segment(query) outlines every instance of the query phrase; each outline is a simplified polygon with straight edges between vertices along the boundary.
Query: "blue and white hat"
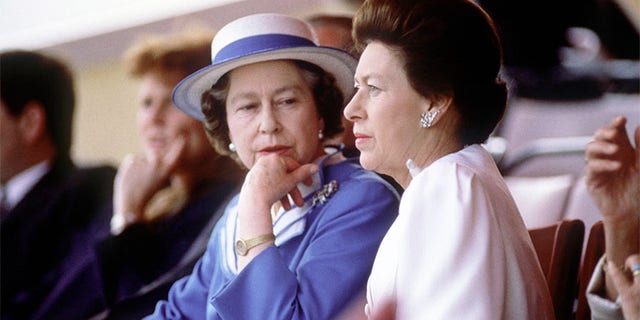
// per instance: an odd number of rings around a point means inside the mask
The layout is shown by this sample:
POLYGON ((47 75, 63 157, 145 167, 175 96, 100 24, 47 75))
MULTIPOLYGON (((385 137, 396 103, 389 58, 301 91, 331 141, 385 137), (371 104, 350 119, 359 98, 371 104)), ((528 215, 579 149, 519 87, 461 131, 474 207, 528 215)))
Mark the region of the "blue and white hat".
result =
POLYGON ((201 95, 222 77, 226 73, 238 67, 258 62, 285 59, 292 59, 305 61, 316 65, 335 77, 337 86, 342 92, 346 103, 351 97, 353 90, 353 77, 357 63, 356 59, 344 51, 334 48, 318 46, 316 36, 309 25, 303 21, 289 16, 278 14, 255 14, 234 20, 219 30, 212 42, 212 64, 195 72, 184 79, 177 85, 173 92, 173 100, 176 106, 184 112, 200 121, 204 121, 204 115, 201 110, 201 95))

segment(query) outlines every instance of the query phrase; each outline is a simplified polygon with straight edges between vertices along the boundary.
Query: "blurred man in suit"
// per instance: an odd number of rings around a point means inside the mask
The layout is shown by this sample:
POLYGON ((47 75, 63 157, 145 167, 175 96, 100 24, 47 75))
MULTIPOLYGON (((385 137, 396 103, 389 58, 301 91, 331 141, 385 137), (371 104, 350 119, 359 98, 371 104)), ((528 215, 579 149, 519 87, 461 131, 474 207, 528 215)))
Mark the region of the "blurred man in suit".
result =
POLYGON ((8 51, 0 54, 0 174, 0 209, 1 267, 0 271, 2 319, 28 319, 63 272, 61 265, 73 246, 87 236, 86 229, 96 213, 111 197, 114 168, 106 166, 79 169, 70 158, 72 120, 75 102, 72 75, 65 63, 45 55, 28 51, 8 51))

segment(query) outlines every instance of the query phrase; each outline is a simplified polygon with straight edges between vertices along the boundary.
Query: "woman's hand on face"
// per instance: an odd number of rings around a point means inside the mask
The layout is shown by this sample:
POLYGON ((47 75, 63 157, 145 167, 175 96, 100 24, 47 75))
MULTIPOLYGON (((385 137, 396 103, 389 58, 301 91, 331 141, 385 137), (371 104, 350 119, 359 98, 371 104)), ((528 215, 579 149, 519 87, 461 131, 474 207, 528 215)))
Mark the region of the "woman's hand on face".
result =
MULTIPOLYGON (((238 206, 238 237, 244 239, 251 238, 266 234, 273 233, 271 211, 271 206, 280 200, 285 211, 291 208, 288 198, 290 195, 296 205, 301 206, 305 203, 297 185, 300 181, 309 185, 313 182, 311 176, 319 169, 316 164, 301 164, 291 158, 277 155, 268 155, 258 159, 247 174, 241 190, 238 206)), ((271 243, 266 243, 252 249, 247 256, 238 256, 237 266, 240 272, 250 261, 271 243)))
POLYGON ((162 157, 151 157, 131 154, 125 157, 118 170, 114 183, 114 215, 112 219, 112 232, 117 233, 129 225, 141 219, 144 213, 144 208, 153 195, 167 185, 171 176, 179 161, 186 149, 186 139, 180 135, 175 143, 172 144, 168 152, 162 157))
POLYGON ((276 155, 268 155, 258 159, 246 176, 242 189, 242 193, 250 197, 251 199, 269 207, 280 199, 285 210, 292 208, 287 196, 291 196, 295 204, 299 206, 303 206, 304 200, 296 185, 300 182, 310 185, 312 181, 312 175, 318 171, 317 165, 313 164, 301 164, 289 157, 276 155))

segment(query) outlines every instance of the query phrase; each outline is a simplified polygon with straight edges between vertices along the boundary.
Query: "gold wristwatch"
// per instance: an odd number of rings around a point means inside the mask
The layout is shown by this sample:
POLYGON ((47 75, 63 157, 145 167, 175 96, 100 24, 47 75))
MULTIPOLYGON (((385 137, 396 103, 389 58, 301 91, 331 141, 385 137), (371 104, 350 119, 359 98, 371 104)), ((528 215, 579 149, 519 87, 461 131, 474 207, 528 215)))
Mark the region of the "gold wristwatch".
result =
POLYGON ((275 240, 275 236, 272 234, 267 234, 252 238, 247 240, 241 239, 236 240, 235 245, 235 249, 237 254, 241 256, 246 256, 249 250, 254 247, 266 242, 270 241, 275 240))

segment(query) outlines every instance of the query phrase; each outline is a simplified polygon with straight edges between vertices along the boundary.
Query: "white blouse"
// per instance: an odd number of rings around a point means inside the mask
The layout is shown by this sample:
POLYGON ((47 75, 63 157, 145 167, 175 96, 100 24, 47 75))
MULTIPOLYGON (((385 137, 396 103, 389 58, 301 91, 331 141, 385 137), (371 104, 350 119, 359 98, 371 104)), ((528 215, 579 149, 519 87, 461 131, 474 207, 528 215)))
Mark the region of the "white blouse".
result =
POLYGON ((369 317, 390 298, 397 300, 397 319, 553 319, 553 310, 547 285, 527 230, 515 204, 490 154, 479 145, 474 145, 439 159, 423 170, 412 168, 413 177, 401 200, 398 217, 384 238, 378 251, 368 283, 366 312, 369 317))

